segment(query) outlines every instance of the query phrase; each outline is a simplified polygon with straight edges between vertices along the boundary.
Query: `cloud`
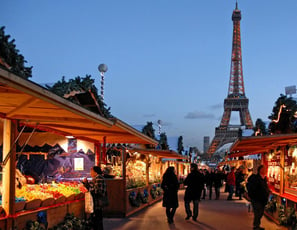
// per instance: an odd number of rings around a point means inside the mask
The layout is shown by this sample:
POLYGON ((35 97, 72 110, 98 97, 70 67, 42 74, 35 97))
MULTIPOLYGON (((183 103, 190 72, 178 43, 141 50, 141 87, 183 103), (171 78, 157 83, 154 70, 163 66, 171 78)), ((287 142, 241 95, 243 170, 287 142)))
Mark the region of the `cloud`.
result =
POLYGON ((196 111, 194 112, 189 112, 185 117, 185 119, 206 119, 211 118, 212 120, 215 116, 212 114, 202 112, 196 111))
POLYGON ((147 117, 145 118, 151 117, 155 117, 157 115, 153 114, 144 114, 143 117, 147 117))
POLYGON ((219 109, 223 108, 223 104, 222 103, 218 103, 220 104, 217 104, 210 106, 210 109, 219 109))

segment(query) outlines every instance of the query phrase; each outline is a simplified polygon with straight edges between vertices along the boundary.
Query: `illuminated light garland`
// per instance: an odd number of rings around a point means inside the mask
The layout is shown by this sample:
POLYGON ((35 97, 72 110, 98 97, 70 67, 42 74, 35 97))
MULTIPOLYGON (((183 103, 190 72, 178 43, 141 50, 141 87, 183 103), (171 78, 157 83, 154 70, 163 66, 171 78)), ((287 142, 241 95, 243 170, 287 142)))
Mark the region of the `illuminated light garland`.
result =
POLYGON ((261 133, 261 130, 259 129, 255 132, 255 136, 261 135, 262 137, 261 133))
POLYGON ((104 99, 104 73, 103 72, 99 73, 101 74, 101 97, 103 101, 104 99))
POLYGON ((103 64, 100 64, 98 67, 99 73, 100 71, 101 79, 101 98, 103 102, 104 99, 104 74, 108 69, 107 65, 103 64))
POLYGON ((273 119, 272 122, 277 123, 279 122, 281 111, 282 113, 282 109, 286 107, 283 103, 280 107, 278 114, 278 118, 277 119, 273 119))

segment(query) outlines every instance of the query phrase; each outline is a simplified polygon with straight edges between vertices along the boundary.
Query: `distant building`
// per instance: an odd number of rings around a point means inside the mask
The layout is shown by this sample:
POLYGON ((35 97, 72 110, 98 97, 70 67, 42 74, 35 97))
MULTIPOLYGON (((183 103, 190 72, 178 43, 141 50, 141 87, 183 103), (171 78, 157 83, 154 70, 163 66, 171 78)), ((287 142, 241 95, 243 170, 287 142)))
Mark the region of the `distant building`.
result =
POLYGON ((204 136, 203 145, 203 153, 206 153, 209 147, 210 143, 210 137, 208 136, 204 136))

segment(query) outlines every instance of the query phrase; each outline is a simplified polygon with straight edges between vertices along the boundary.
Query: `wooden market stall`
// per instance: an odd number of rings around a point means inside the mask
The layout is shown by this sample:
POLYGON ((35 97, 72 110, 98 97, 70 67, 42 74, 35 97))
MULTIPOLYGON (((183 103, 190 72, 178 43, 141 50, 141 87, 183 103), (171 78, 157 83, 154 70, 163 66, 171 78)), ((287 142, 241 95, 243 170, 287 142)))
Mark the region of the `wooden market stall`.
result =
POLYGON ((291 227, 296 224, 297 193, 297 172, 296 168, 297 160, 297 134, 286 134, 267 136, 243 137, 234 143, 230 150, 231 153, 229 157, 238 157, 253 154, 261 154, 261 163, 267 166, 268 171, 267 173, 268 183, 271 193, 269 197, 269 201, 265 209, 265 214, 279 224, 289 226, 291 227))
MULTIPOLYGON (((51 227, 61 222, 67 212, 71 212, 81 218, 84 214, 84 197, 80 196, 76 196, 66 197, 65 200, 52 203, 48 203, 38 200, 29 205, 26 200, 23 209, 15 199, 16 191, 15 181, 16 177, 16 156, 21 153, 18 153, 16 147, 21 141, 23 137, 27 141, 23 142, 24 146, 34 139, 33 135, 35 130, 40 130, 64 137, 69 136, 73 139, 87 141, 93 144, 96 155, 94 164, 99 165, 105 153, 105 145, 108 143, 119 143, 144 144, 157 145, 156 141, 141 133, 117 118, 107 119, 80 106, 72 103, 52 93, 31 81, 25 80, 5 70, 0 69, 0 121, 2 129, 2 134, 0 139, 2 146, 2 200, 0 224, 0 229, 13 229, 17 227, 22 230, 27 220, 36 220, 37 216, 41 211, 45 211, 47 215, 48 227, 51 227), (23 127, 33 130, 31 134, 25 133, 23 127)), ((46 143, 46 139, 41 141, 46 143)), ((46 156, 45 152, 42 156, 46 156)))
POLYGON ((185 159, 187 158, 171 150, 150 149, 140 148, 126 148, 121 146, 110 151, 107 151, 107 155, 108 159, 105 166, 111 174, 115 176, 114 178, 106 180, 108 189, 109 187, 110 189, 108 194, 111 199, 110 205, 105 210, 104 214, 108 217, 123 217, 128 216, 162 199, 162 190, 160 186, 162 176, 169 164, 168 158, 172 162, 181 159, 185 159))
MULTIPOLYGON (((180 185, 180 189, 184 189, 185 187, 183 183, 185 179, 190 172, 190 160, 188 156, 184 155, 183 154, 182 158, 163 158, 162 163, 163 161, 163 167, 162 172, 166 172, 164 171, 168 168, 166 167, 172 166, 175 168, 178 179, 180 185)), ((180 156, 178 153, 177 154, 180 156)))
POLYGON ((247 155, 243 157, 235 157, 231 159, 227 157, 228 158, 223 161, 219 162, 218 166, 217 167, 221 170, 228 172, 230 171, 232 167, 235 167, 237 170, 240 166, 243 170, 243 172, 245 175, 249 175, 251 173, 255 173, 257 172, 257 168, 261 163, 261 157, 256 156, 258 157, 253 156, 256 154, 250 154, 252 155, 247 155))

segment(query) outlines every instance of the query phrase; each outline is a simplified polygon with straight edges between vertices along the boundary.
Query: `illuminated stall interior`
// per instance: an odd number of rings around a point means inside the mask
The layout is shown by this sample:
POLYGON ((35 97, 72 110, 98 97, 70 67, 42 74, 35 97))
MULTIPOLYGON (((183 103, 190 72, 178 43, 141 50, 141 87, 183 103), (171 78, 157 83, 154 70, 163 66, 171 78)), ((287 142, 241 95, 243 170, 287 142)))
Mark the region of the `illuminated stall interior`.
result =
POLYGON ((285 159, 284 176, 284 192, 288 194, 297 196, 297 171, 296 167, 297 163, 297 145, 294 145, 288 149, 287 155, 285 155, 285 159))
POLYGON ((297 154, 297 133, 291 134, 283 134, 267 136, 245 137, 241 138, 233 144, 230 150, 231 152, 230 157, 236 157, 257 154, 261 154, 261 164, 267 165, 267 171, 268 185, 271 192, 268 203, 265 209, 265 214, 274 221, 279 224, 286 225, 295 221, 296 221, 297 195, 297 176, 296 172, 297 154))
POLYGON ((185 160, 186 158, 185 156, 181 155, 174 151, 170 150, 148 149, 142 149, 134 148, 132 149, 126 149, 130 156, 127 160, 127 187, 130 183, 131 179, 136 181, 136 183, 142 183, 146 185, 160 182, 163 174, 169 166, 174 166, 179 174, 176 160, 185 160))
MULTIPOLYGON (((2 207, 7 218, 17 218, 14 198, 16 193, 15 186, 15 178, 16 156, 19 155, 30 159, 32 155, 36 155, 36 153, 17 149, 17 144, 22 147, 28 144, 32 145, 36 141, 38 146, 42 141, 45 143, 51 140, 45 135, 55 134, 58 138, 62 138, 65 143, 59 143, 60 147, 65 150, 64 156, 71 156, 71 147, 74 142, 77 151, 84 148, 81 144, 85 141, 85 143, 91 143, 89 147, 95 154, 93 164, 100 165, 102 158, 102 153, 105 154, 105 145, 109 143, 143 144, 158 145, 156 141, 143 134, 117 118, 108 119, 101 116, 50 92, 44 88, 33 82, 21 78, 5 70, 0 69, 0 119, 1 135, 2 171, 3 173, 1 179, 3 185, 2 190, 2 207), (39 137, 44 133, 45 137, 39 137), (71 139, 65 139, 66 135, 71 139), (27 133, 27 129, 32 130, 27 133), (70 144, 70 147, 65 145, 70 144)), ((80 157, 79 157, 74 159, 74 172, 80 172, 86 166, 80 157)), ((41 157, 47 160, 48 158, 47 152, 40 152, 41 157)), ((77 209, 81 213, 84 209, 77 209)), ((0 221, 0 229, 2 226, 1 219, 0 221)), ((58 221, 57 217, 52 220, 58 221)), ((57 143, 57 139, 52 141, 57 143)), ((3 223, 7 221, 4 218, 3 223)), ((65 217, 61 214, 61 218, 65 217)))

